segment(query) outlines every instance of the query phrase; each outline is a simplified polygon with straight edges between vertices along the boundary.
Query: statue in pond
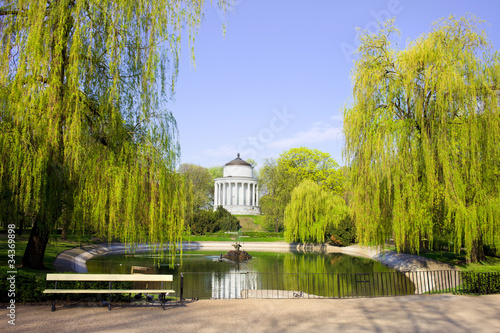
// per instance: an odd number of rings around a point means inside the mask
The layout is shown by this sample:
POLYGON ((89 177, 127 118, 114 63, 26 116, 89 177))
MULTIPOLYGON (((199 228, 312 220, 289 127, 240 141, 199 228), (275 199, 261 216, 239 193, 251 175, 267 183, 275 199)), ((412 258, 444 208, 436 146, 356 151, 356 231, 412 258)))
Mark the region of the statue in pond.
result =
MULTIPOLYGON (((247 251, 240 250, 242 246, 239 242, 237 242, 232 246, 236 249, 234 250, 230 250, 227 254, 223 255, 221 253, 221 258, 223 258, 231 260, 238 262, 242 262, 248 260, 252 258, 253 257, 246 252, 247 251)), ((221 260, 220 258, 219 261, 221 260)))

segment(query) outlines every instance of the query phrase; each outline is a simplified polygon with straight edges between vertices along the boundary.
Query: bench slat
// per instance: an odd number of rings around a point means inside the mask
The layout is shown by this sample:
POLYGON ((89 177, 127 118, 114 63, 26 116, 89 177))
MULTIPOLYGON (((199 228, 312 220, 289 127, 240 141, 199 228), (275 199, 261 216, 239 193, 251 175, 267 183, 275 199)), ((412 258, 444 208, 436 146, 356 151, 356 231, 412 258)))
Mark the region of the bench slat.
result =
POLYGON ((46 279, 48 281, 84 281, 89 282, 91 281, 96 282, 103 281, 107 282, 128 281, 151 282, 173 282, 173 275, 147 274, 141 275, 119 274, 52 274, 48 273, 46 279))
POLYGON ((88 289, 47 289, 42 292, 45 293, 50 293, 59 294, 64 293, 87 294, 94 294, 100 293, 104 294, 113 293, 122 293, 126 294, 131 293, 149 293, 151 294, 166 293, 172 294, 176 292, 173 290, 151 289, 126 289, 122 290, 114 289, 108 290, 110 289, 94 289, 96 290, 88 289))

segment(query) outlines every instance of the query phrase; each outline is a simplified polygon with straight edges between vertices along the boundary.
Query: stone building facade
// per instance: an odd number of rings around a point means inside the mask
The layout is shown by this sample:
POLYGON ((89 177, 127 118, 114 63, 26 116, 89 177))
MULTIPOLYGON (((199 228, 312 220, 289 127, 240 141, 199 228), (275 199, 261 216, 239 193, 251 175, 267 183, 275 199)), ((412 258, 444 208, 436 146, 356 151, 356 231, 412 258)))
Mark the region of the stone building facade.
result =
POLYGON ((215 179, 214 206, 214 211, 220 205, 234 215, 260 215, 259 198, 258 180, 254 177, 252 165, 241 159, 239 153, 236 159, 229 162, 224 166, 223 173, 223 177, 215 179))

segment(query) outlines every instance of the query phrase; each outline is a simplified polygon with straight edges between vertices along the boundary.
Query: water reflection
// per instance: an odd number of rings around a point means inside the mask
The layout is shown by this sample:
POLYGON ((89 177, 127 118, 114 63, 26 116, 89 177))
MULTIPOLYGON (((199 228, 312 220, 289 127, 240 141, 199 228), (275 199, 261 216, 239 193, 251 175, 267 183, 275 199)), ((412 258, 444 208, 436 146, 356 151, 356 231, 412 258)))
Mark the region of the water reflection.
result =
POLYGON ((248 272, 271 273, 337 273, 341 274, 350 273, 362 273, 396 271, 378 262, 368 259, 340 254, 280 253, 254 252, 251 260, 241 263, 237 263, 226 259, 219 261, 219 252, 189 252, 183 254, 182 258, 176 255, 172 268, 167 257, 166 262, 158 262, 158 256, 151 254, 107 255, 95 257, 87 262, 87 266, 90 273, 131 273, 131 266, 139 266, 150 267, 150 273, 159 274, 172 274, 177 275, 181 272, 248 272))
POLYGON ((89 273, 113 273, 130 274, 132 266, 150 267, 148 273, 157 274, 174 274, 174 289, 179 290, 180 272, 184 273, 184 298, 209 298, 274 297, 281 292, 288 292, 282 297, 288 297, 292 294, 297 297, 344 297, 341 295, 373 296, 372 293, 385 294, 388 283, 397 288, 413 288, 404 275, 374 260, 340 254, 292 253, 272 253, 258 252, 250 253, 254 258, 241 264, 226 259, 219 261, 220 252, 185 252, 182 257, 176 255, 173 266, 168 262, 158 263, 158 257, 151 254, 108 255, 93 258, 87 262, 89 273), (368 278, 360 273, 393 272, 390 282, 382 279, 388 274, 372 275, 368 278))

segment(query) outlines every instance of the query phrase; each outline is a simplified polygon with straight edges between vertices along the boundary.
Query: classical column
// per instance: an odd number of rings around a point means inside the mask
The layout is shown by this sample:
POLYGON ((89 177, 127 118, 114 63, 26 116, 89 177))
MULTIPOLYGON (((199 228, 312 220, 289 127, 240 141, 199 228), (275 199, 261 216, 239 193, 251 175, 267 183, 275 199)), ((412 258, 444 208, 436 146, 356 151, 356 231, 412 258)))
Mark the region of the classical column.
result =
POLYGON ((225 206, 226 205, 225 201, 226 203, 226 189, 225 182, 223 182, 221 183, 222 187, 222 206, 225 206))
POLYGON ((256 205, 254 206, 258 206, 259 204, 259 196, 258 187, 258 183, 256 186, 256 205))
POLYGON ((216 209, 218 205, 218 184, 216 181, 214 184, 214 209, 216 209))
POLYGON ((238 206, 243 206, 243 183, 241 182, 237 183, 239 184, 238 189, 238 206))
POLYGON ((229 182, 229 186, 230 190, 229 195, 230 200, 229 201, 229 205, 232 206, 233 204, 233 194, 234 196, 233 189, 233 182, 229 182))
POLYGON ((250 206, 253 206, 253 196, 254 190, 253 183, 250 183, 250 206))

